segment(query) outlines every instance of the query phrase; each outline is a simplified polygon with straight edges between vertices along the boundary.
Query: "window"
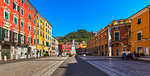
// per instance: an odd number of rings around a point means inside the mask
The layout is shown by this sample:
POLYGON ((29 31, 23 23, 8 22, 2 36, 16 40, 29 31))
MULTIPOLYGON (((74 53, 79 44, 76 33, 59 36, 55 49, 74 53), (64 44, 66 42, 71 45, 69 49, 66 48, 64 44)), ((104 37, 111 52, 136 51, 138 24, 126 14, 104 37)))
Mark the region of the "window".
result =
POLYGON ((120 27, 114 27, 114 30, 116 30, 120 29, 120 27))
POLYGON ((140 17, 137 21, 137 24, 141 24, 141 19, 140 17))
POLYGON ((126 23, 126 20, 124 20, 123 23, 126 23))
POLYGON ((17 40, 17 35, 19 34, 15 33, 14 34, 14 40, 17 40))
POLYGON ((39 17, 37 16, 38 21, 39 19, 39 17))
POLYGON ((105 33, 105 40, 107 40, 107 35, 105 33))
POLYGON ((127 27, 131 29, 131 25, 130 25, 127 27))
POLYGON ((24 2, 25 1, 21 0, 22 5, 24 2))
POLYGON ((118 21, 118 24, 121 24, 121 21, 118 21))
POLYGON ((21 8, 21 13, 22 17, 24 14, 24 10, 25 9, 21 8))
POLYGON ((31 25, 29 23, 28 25, 28 29, 30 32, 31 28, 31 25))
POLYGON ((29 5, 29 12, 31 8, 30 7, 29 5))
POLYGON ((37 27, 39 27, 39 21, 37 24, 37 27))
POLYGON ((4 18, 7 20, 9 20, 9 12, 5 10, 4 11, 4 18))
POLYGON ((36 44, 36 39, 34 39, 34 44, 36 44))
POLYGON ((37 33, 39 36, 39 30, 38 28, 37 33))
POLYGON ((24 21, 21 20, 21 27, 24 28, 24 21))
POLYGON ((36 15, 35 11, 34 14, 35 15, 36 15))
POLYGON ((24 37, 25 36, 21 35, 21 42, 24 42, 24 37))
POLYGON ((34 33, 36 33, 36 28, 34 26, 34 33))
POLYGON ((29 36, 28 38, 28 42, 30 45, 31 41, 31 38, 29 36))
POLYGON ((131 31, 129 31, 129 37, 131 37, 131 31))
POLYGON ((101 38, 101 41, 103 41, 103 35, 101 38))
POLYGON ((39 44, 39 39, 37 39, 37 44, 39 44))
POLYGON ((42 36, 42 31, 40 31, 40 36, 42 36))
POLYGON ((42 23, 42 20, 40 18, 40 23, 42 23))
POLYGON ((36 20, 34 18, 34 24, 36 24, 36 20))
POLYGON ((137 40, 141 40, 142 39, 142 35, 141 32, 139 33, 137 33, 137 40))
POLYGON ((46 31, 47 33, 47 29, 46 27, 46 31))
POLYGON ((8 30, 5 30, 5 38, 8 38, 8 30))
POLYGON ((29 12, 28 17, 28 18, 31 22, 31 14, 29 12))
POLYGON ((18 7, 17 3, 13 2, 13 9, 19 12, 19 5, 18 7))
POLYGON ((14 18, 14 24, 18 25, 16 24, 18 24, 18 19, 15 15, 14 18))
POLYGON ((115 32, 115 40, 118 41, 119 39, 119 32, 115 32))
POLYGON ((5 3, 9 5, 9 0, 4 0, 5 3))
POLYGON ((42 29, 42 25, 40 25, 40 29, 42 29))

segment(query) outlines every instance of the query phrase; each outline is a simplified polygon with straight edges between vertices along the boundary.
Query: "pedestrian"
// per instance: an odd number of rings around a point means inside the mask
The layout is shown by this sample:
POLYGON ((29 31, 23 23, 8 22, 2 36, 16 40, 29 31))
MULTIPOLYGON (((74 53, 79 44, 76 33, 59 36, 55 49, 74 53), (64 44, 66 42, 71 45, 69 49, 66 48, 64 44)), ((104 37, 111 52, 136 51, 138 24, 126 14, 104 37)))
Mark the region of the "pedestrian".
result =
POLYGON ((126 53, 123 53, 123 59, 126 59, 127 57, 126 53))

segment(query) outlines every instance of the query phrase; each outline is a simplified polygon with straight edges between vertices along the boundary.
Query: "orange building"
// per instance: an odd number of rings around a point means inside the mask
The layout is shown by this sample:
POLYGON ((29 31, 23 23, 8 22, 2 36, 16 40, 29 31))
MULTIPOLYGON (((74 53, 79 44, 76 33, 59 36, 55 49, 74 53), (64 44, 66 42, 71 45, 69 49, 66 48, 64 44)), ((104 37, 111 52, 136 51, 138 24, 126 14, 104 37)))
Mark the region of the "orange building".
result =
POLYGON ((149 51, 150 43, 150 5, 146 7, 130 17, 128 18, 132 20, 131 25, 131 42, 132 46, 131 48, 132 52, 140 53, 144 53, 146 55, 150 55, 149 51))
POLYGON ((130 43, 131 29, 130 30, 131 24, 130 26, 131 21, 126 19, 121 19, 123 20, 116 20, 112 21, 109 25, 99 31, 99 33, 92 37, 90 41, 87 42, 87 50, 91 52, 94 55, 109 56, 107 55, 112 56, 121 56, 124 50, 125 51, 131 51, 130 47, 131 47, 130 43))

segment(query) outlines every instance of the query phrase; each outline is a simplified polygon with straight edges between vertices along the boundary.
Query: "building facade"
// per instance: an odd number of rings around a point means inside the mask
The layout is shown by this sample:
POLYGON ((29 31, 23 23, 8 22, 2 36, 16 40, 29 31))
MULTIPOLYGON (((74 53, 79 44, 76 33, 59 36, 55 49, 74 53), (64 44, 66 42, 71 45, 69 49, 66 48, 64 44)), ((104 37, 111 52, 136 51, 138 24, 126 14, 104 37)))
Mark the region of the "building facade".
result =
POLYGON ((148 6, 146 7, 130 17, 128 18, 132 20, 131 25, 131 43, 132 47, 131 48, 132 52, 138 53, 140 54, 142 53, 146 55, 150 55, 150 47, 149 49, 150 45, 150 6, 148 6))
MULTIPOLYGON (((71 42, 61 42, 63 43, 59 43, 59 54, 62 55, 68 55, 72 53, 70 52, 72 49, 72 47, 73 43, 71 42)), ((80 43, 76 42, 75 43, 75 49, 77 52, 80 48, 80 43)))
POLYGON ((44 28, 44 32, 43 30, 44 36, 44 40, 43 38, 44 44, 44 49, 42 50, 47 51, 50 53, 52 50, 51 43, 52 45, 52 38, 51 40, 52 36, 52 27, 49 22, 45 19, 44 18, 45 23, 43 24, 45 24, 43 28, 44 28))
POLYGON ((121 56, 124 51, 131 51, 130 39, 131 33, 131 21, 126 19, 121 19, 123 20, 116 20, 112 21, 109 25, 99 31, 99 33, 92 37, 90 41, 87 42, 87 50, 91 52, 91 53, 95 55, 108 56, 121 56))
MULTIPOLYGON (((46 21, 48 24, 48 21, 44 20, 44 19, 37 11, 28 0, 1 0, 0 3, 1 7, 0 8, 0 60, 4 59, 4 55, 5 57, 6 55, 7 59, 16 59, 27 58, 36 57, 37 55, 42 56, 43 56, 43 49, 45 49, 43 45, 44 45, 44 39, 47 41, 44 36, 44 33, 46 33, 42 31, 46 30, 44 28, 45 23, 46 25, 46 21)), ((49 44, 51 41, 52 40, 49 40, 49 44)), ((51 26, 51 25, 49 27, 53 28, 51 26)), ((51 32, 52 28, 50 31, 51 32)), ((50 35, 51 37, 51 34, 50 35)))
POLYGON ((35 33, 34 31, 35 25, 34 21, 35 17, 35 13, 37 13, 36 9, 32 6, 28 0, 1 0, 0 3, 1 7, 0 8, 0 15, 1 15, 0 19, 0 23, 1 41, 1 48, 0 46, 1 53, 0 53, 2 57, 0 57, 2 59, 5 57, 3 56, 7 56, 7 59, 17 59, 29 57, 28 58, 35 56, 35 43, 34 45, 35 33))

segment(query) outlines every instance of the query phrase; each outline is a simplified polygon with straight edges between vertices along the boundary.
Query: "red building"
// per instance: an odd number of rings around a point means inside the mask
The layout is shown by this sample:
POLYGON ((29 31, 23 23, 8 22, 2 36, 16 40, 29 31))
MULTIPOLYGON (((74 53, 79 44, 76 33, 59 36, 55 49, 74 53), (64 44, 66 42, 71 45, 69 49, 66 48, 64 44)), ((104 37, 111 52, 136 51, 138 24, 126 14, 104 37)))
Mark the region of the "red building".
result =
MULTIPOLYGON (((59 54, 62 55, 62 54, 65 55, 69 55, 71 50, 72 50, 72 44, 74 43, 70 42, 62 42, 64 43, 59 43, 59 54)), ((81 48, 80 45, 80 43, 76 42, 75 43, 75 48, 76 52, 81 48)))
POLYGON ((2 57, 2 59, 5 53, 6 52, 8 56, 6 57, 9 59, 13 59, 24 58, 26 57, 25 53, 28 54, 28 57, 31 57, 35 55, 35 48, 34 43, 35 45, 35 40, 36 34, 35 36, 36 31, 35 24, 35 19, 37 11, 36 10, 30 3, 28 0, 0 0, 0 6, 1 4, 0 11, 0 43, 1 45, 0 49, 0 53, 2 57))

